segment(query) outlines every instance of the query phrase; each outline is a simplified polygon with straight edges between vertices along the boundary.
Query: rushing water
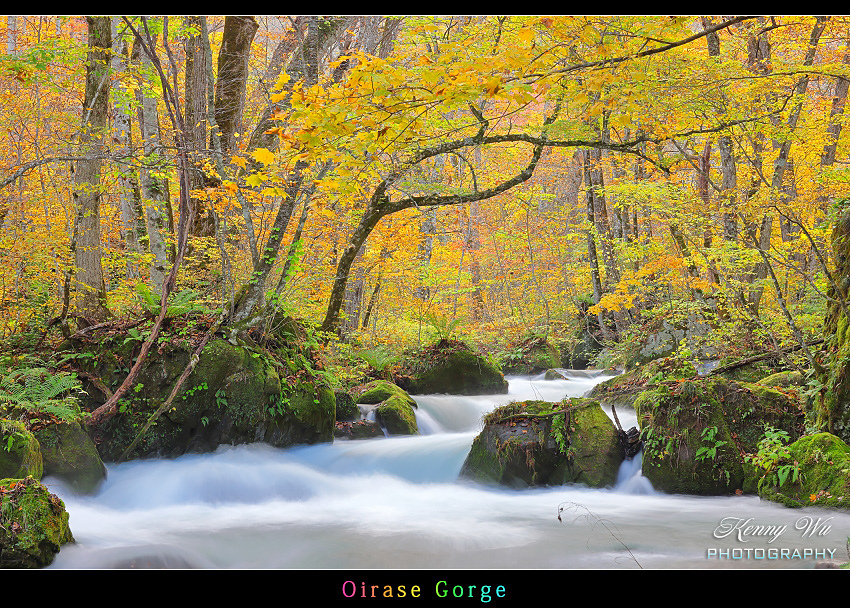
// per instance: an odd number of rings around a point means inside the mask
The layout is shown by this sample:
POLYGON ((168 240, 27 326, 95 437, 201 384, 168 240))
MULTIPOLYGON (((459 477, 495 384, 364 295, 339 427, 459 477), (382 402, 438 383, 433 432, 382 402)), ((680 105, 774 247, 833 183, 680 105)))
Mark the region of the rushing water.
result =
MULTIPOLYGON (((512 377, 509 395, 468 397, 440 395, 416 396, 421 436, 384 438, 281 449, 260 445, 221 448, 213 454, 184 456, 176 459, 136 461, 109 467, 109 477, 95 497, 77 497, 52 478, 44 481, 65 500, 76 544, 63 547, 52 568, 156 567, 329 569, 498 568, 813 568, 817 551, 846 562, 845 540, 850 533, 850 515, 816 509, 792 510, 751 497, 698 497, 658 494, 640 474, 640 460, 624 463, 615 489, 597 489, 573 486, 517 490, 492 487, 458 479, 458 474, 481 423, 481 416, 501 404, 520 399, 559 400, 565 396, 581 396, 604 376, 575 371, 569 380, 512 377), (743 535, 732 525, 738 521, 772 530, 775 537, 743 535), (826 524, 809 537, 795 527, 811 521, 826 524)), ((635 412, 617 408, 624 429, 636 424, 635 412)))

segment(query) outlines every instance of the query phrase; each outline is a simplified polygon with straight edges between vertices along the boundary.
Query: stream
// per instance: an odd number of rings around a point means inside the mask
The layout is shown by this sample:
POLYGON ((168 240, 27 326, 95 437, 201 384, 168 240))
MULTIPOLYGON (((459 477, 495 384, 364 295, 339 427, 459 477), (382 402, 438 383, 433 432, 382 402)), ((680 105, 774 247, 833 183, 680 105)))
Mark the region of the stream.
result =
MULTIPOLYGON (((458 479, 458 474, 481 423, 482 415, 512 400, 539 399, 557 401, 565 396, 580 396, 606 377, 597 372, 567 371, 567 381, 511 376, 508 395, 480 396, 415 395, 420 436, 383 438, 280 449, 261 444, 223 447, 211 454, 187 455, 172 460, 143 460, 108 466, 108 478, 95 497, 77 497, 53 477, 43 481, 65 501, 76 543, 63 547, 50 568, 111 568, 370 569, 759 568, 811 568, 822 558, 848 562, 846 544, 850 531, 850 514, 820 509, 788 509, 753 496, 701 497, 657 493, 640 473, 639 458, 623 464, 616 487, 607 490, 568 486, 516 490, 493 487, 458 479)), ((637 424, 634 410, 616 409, 624 430, 637 424)))

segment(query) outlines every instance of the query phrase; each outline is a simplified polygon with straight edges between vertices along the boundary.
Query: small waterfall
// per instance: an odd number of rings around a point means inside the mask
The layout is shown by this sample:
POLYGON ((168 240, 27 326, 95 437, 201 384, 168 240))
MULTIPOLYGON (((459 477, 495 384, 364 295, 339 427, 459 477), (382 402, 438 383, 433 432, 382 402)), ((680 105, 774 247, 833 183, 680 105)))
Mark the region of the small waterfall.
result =
POLYGON ((620 467, 614 490, 625 494, 642 495, 651 495, 656 493, 650 481, 642 475, 642 450, 631 459, 624 460, 620 467))

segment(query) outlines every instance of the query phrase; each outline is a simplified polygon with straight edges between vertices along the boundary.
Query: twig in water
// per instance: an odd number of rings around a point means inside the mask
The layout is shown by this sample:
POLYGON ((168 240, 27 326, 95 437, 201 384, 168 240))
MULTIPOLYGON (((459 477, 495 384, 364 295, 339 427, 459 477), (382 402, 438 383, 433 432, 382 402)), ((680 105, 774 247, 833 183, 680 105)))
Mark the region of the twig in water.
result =
POLYGON ((558 520, 562 522, 561 514, 564 510, 569 509, 578 513, 579 509, 585 510, 585 514, 578 514, 575 519, 584 518, 594 529, 597 525, 601 525, 616 541, 620 543, 629 555, 630 558, 637 564, 639 568, 643 569, 641 565, 636 558, 628 546, 622 541, 618 535, 619 531, 611 524, 615 530, 608 526, 610 522, 601 518, 592 512, 586 506, 573 502, 560 503, 558 510, 558 520))

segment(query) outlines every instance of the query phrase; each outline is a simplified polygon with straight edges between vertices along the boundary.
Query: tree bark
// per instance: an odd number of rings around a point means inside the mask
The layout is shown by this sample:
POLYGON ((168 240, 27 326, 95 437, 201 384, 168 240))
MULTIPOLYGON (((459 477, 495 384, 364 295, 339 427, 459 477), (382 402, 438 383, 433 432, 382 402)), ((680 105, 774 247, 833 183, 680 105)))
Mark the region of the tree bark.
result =
MULTIPOLYGON (((201 33, 197 35, 189 35, 185 41, 185 73, 184 96, 185 100, 184 111, 189 138, 187 142, 190 167, 189 182, 191 190, 203 189, 214 182, 209 183, 203 168, 209 157, 207 144, 209 137, 207 90, 207 58, 201 33)), ((191 197, 191 204, 196 218, 192 230, 192 235, 203 237, 215 237, 215 221, 201 200, 191 197)), ((187 16, 187 23, 201 32, 201 18, 197 16, 187 16)))
POLYGON ((80 138, 80 153, 87 158, 76 163, 73 195, 76 211, 75 223, 76 245, 75 258, 77 268, 75 277, 76 305, 80 314, 87 319, 101 322, 108 314, 105 305, 105 287, 101 261, 100 209, 101 193, 100 175, 108 110, 111 37, 111 23, 109 17, 87 17, 89 49, 86 62, 86 79, 82 126, 80 138))
MULTIPOLYGON (((156 96, 152 91, 148 96, 139 89, 136 92, 138 104, 138 119, 144 155, 141 172, 141 194, 144 206, 149 249, 153 257, 150 269, 150 279, 157 292, 161 292, 167 271, 168 261, 166 240, 168 207, 166 200, 168 185, 166 180, 160 176, 164 170, 162 164, 165 160, 160 131, 156 96)), ((136 42, 132 51, 144 70, 152 67, 152 61, 136 42)))
MULTIPOLYGON (((138 256, 143 252, 142 241, 147 237, 143 219, 143 208, 138 177, 135 168, 128 164, 121 167, 119 177, 121 188, 119 197, 122 226, 122 235, 127 254, 127 278, 133 279, 139 276, 138 256)), ((118 154, 128 158, 133 150, 131 116, 126 104, 116 102, 113 106, 114 123, 113 128, 113 136, 118 154)), ((113 69, 118 72, 126 72, 129 66, 130 58, 129 46, 126 40, 116 40, 113 62, 113 69)), ((112 22, 113 35, 117 30, 117 25, 120 20, 116 16, 112 22)), ((123 86, 118 80, 115 85, 117 91, 125 91, 123 86)))
POLYGON ((226 160, 236 149, 235 133, 242 131, 242 117, 245 100, 251 45, 259 26, 252 16, 226 16, 221 46, 218 57, 218 69, 215 93, 215 118, 220 134, 221 151, 226 160))

